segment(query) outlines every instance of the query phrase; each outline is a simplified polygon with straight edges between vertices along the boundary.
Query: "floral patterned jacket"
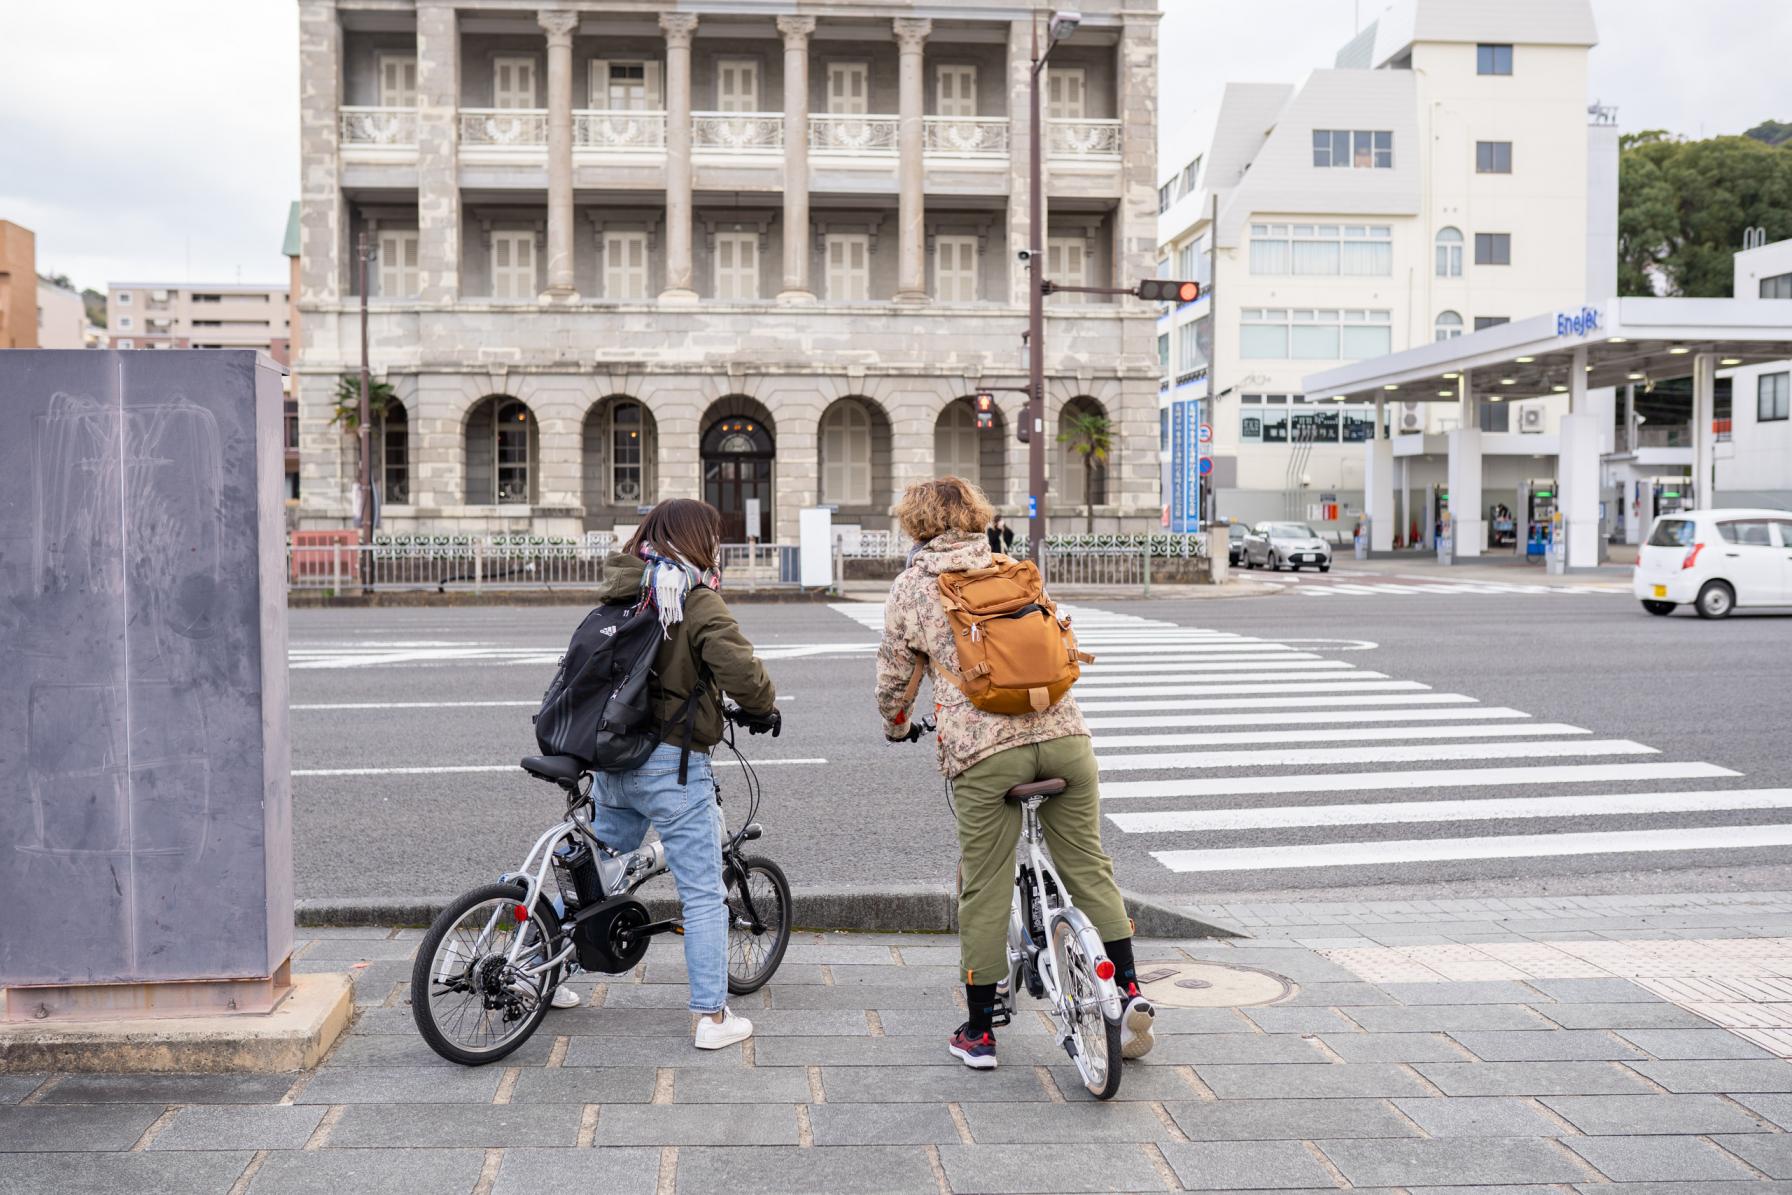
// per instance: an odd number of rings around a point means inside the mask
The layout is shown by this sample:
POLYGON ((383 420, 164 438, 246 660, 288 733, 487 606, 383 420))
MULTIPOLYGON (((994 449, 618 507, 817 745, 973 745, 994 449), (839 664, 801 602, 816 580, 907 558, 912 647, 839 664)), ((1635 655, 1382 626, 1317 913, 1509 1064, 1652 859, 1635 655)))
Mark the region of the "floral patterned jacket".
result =
POLYGON ((937 712, 939 760, 942 773, 951 778, 983 759, 1008 748, 1089 733, 1073 696, 1068 694, 1047 710, 1016 716, 994 714, 978 709, 950 682, 939 676, 939 666, 956 673, 959 668, 957 648, 939 596, 938 574, 988 567, 992 554, 985 536, 943 535, 920 547, 894 582, 885 607, 885 627, 877 658, 876 698, 887 738, 899 738, 908 731, 911 710, 904 700, 917 663, 928 665, 937 712))

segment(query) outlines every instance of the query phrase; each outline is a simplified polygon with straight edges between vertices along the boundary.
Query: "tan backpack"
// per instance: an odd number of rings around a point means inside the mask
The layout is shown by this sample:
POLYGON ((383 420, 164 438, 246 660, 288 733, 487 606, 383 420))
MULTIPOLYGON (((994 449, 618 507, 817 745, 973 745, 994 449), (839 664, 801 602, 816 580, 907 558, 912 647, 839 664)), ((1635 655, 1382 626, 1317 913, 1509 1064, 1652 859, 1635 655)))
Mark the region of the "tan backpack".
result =
POLYGON ((1068 617, 1059 617, 1054 603, 1045 594, 1039 569, 1031 561, 1016 561, 998 553, 987 568, 939 574, 940 598, 958 650, 959 672, 939 671, 978 708, 994 714, 1018 715, 1045 710, 1060 700, 1080 676, 1080 665, 1095 658, 1079 650, 1068 617))

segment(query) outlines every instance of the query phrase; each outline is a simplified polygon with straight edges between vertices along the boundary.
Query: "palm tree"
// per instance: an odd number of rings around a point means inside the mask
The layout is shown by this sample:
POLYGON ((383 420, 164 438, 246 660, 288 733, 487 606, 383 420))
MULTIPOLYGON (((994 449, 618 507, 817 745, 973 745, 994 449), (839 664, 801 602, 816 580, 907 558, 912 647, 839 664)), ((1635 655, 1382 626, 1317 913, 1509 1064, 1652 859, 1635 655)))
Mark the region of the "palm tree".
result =
MULTIPOLYGON (((359 375, 355 373, 344 373, 339 378, 334 397, 334 407, 331 424, 339 426, 345 434, 357 434, 359 429, 359 375)), ((369 391, 369 412, 375 428, 383 424, 386 408, 396 400, 395 390, 389 382, 370 378, 369 391)))
POLYGON ((1060 416, 1058 442, 1069 445, 1071 451, 1082 458, 1084 477, 1086 532, 1093 532, 1094 477, 1097 466, 1105 467, 1109 459, 1112 443, 1112 424, 1104 414, 1085 409, 1066 409, 1060 416))

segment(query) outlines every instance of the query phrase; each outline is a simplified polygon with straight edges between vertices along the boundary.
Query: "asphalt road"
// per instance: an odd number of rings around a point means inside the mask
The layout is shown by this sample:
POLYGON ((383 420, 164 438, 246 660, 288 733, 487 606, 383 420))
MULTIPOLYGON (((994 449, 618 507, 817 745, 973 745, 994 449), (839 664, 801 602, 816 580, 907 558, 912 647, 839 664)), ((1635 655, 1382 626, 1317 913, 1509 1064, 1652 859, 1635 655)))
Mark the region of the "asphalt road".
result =
MULTIPOLYGON (((1792 616, 1739 615, 1724 623, 1647 617, 1629 597, 1591 592, 1448 594, 1282 594, 1248 599, 1093 603, 1084 624, 1103 657, 1079 687, 1104 765, 1106 839, 1124 886, 1174 899, 1362 899, 1792 889, 1792 790, 1792 616)), ((581 610, 575 608, 294 611, 293 749, 298 894, 313 897, 449 895, 512 866, 561 808, 558 791, 513 768, 534 745, 528 717, 581 610)), ((801 885, 944 883, 955 859, 951 825, 930 747, 884 745, 870 704, 872 630, 828 606, 740 605, 743 627, 767 656, 786 713, 783 737, 742 740, 764 783, 764 849, 801 885)), ((745 812, 739 769, 722 769, 725 805, 734 820, 745 812)))

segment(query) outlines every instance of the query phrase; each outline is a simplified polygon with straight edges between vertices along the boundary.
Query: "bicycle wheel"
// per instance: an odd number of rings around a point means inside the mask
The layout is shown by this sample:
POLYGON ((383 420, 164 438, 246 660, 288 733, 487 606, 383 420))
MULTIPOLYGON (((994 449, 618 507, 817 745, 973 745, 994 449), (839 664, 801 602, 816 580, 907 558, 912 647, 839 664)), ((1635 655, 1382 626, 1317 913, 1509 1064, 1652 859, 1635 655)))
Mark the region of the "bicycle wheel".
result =
POLYGON ((1104 982, 1095 974, 1095 962, 1083 946, 1082 937, 1069 917, 1059 916, 1052 921, 1051 936, 1054 969, 1061 989, 1061 1014, 1066 1020, 1076 1052, 1074 1061, 1086 1087, 1098 1099, 1109 1100, 1118 1092, 1121 1078, 1121 1027, 1118 1015, 1110 1018, 1104 1009, 1111 1003, 1111 981, 1104 982))
POLYGON ((763 857, 735 856, 724 863, 728 917, 727 955, 729 992, 738 996, 755 992, 769 980, 781 962, 788 945, 791 928, 791 895, 786 877, 777 864, 763 857))
POLYGON ((496 1062, 524 1044, 541 1022, 561 972, 557 965, 535 976, 524 975, 505 960, 519 936, 524 943, 516 962, 522 967, 538 966, 550 956, 549 946, 559 938, 559 922, 549 903, 540 900, 525 921, 515 914, 526 894, 519 884, 493 884, 470 891, 448 905, 431 925, 416 954, 411 987, 413 1017, 424 1040, 443 1058, 468 1066, 496 1062))

